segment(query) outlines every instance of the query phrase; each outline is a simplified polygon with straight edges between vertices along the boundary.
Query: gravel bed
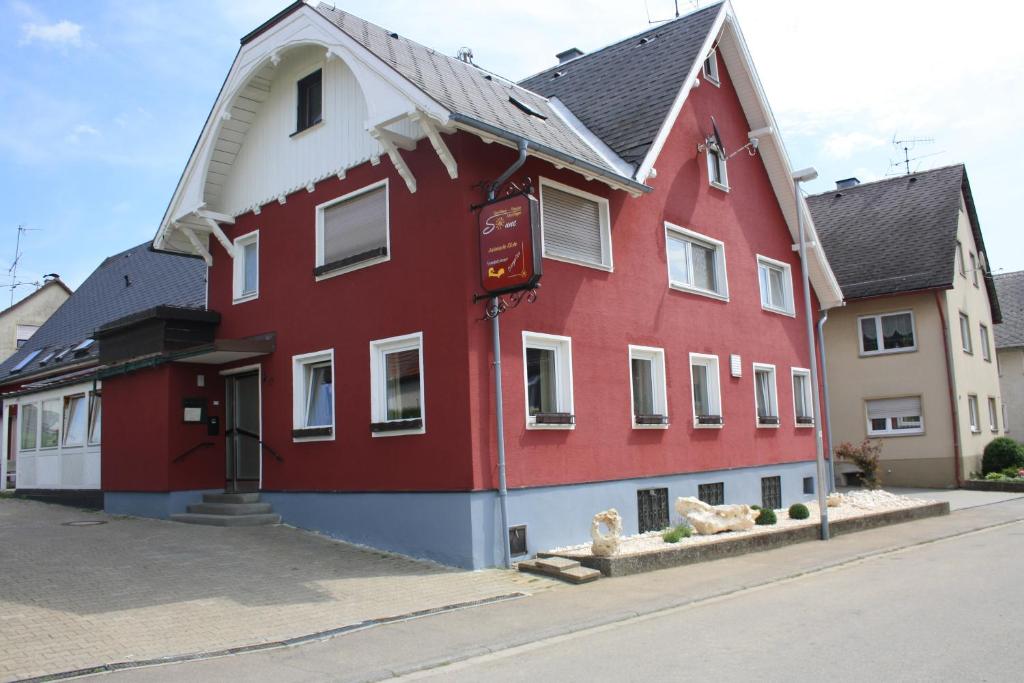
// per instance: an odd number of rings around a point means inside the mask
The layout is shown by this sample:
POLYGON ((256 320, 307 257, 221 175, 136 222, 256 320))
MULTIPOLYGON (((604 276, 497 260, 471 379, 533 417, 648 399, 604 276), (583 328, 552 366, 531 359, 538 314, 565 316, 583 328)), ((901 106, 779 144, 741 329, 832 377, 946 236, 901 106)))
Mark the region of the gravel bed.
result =
MULTIPOLYGON (((732 531, 711 535, 694 534, 673 544, 663 542, 661 530, 637 535, 622 537, 620 546, 615 556, 626 556, 661 550, 671 547, 682 547, 724 542, 741 537, 776 532, 795 527, 817 525, 821 522, 817 500, 806 503, 810 515, 806 520, 789 519, 788 508, 776 510, 777 520, 776 525, 756 526, 746 531, 732 531)), ((893 510, 918 507, 934 503, 934 501, 895 495, 883 490, 857 490, 841 494, 842 502, 838 507, 828 507, 828 516, 830 521, 861 517, 893 510)), ((590 542, 583 544, 555 548, 548 552, 569 557, 592 557, 590 542)), ((677 516, 674 523, 681 521, 677 516)))

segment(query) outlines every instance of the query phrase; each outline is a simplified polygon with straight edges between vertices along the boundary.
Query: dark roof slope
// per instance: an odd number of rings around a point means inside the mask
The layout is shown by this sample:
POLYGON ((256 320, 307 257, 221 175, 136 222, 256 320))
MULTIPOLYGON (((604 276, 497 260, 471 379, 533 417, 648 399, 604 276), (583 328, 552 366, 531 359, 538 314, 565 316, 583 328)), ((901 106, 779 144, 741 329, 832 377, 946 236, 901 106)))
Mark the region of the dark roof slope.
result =
POLYGON ((1024 271, 1015 272, 996 275, 994 281, 1003 315, 1001 324, 994 325, 996 348, 1024 347, 1024 271))
POLYGON ((70 351, 57 360, 60 351, 71 348, 92 337, 96 329, 113 320, 162 304, 186 307, 204 307, 206 294, 206 266, 202 260, 194 257, 153 251, 148 242, 107 258, 82 284, 78 289, 16 353, 0 365, 0 383, 18 381, 59 368, 79 365, 97 356, 96 343, 78 353, 70 351), (33 351, 41 351, 22 371, 11 374, 11 370, 33 351), (58 353, 44 365, 38 363, 54 351, 58 353))
POLYGON ((704 58, 701 48, 719 13, 723 8, 723 2, 709 6, 568 62, 554 66, 520 82, 522 86, 546 97, 557 97, 594 133, 627 162, 638 166, 647 154, 696 60, 704 58))

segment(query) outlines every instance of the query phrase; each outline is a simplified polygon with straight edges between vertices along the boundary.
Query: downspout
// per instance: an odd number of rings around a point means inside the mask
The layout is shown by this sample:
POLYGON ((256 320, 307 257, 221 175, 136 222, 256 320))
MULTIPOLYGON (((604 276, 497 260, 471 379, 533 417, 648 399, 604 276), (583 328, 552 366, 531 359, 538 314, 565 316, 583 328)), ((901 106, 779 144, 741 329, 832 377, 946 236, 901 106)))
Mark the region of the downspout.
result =
POLYGON ((962 477, 961 431, 959 418, 958 399, 953 363, 953 359, 946 317, 943 308, 939 290, 934 291, 942 332, 947 364, 947 376, 950 400, 950 407, 953 424, 955 481, 957 488, 961 487, 963 482, 962 477))
MULTIPOLYGON (((509 532, 508 498, 504 430, 501 351, 500 328, 500 311, 498 297, 491 297, 490 306, 494 314, 491 320, 491 326, 493 342, 493 356, 496 418, 496 434, 498 462, 499 495, 502 530, 501 534, 504 565, 507 569, 512 567, 509 532)), ((487 201, 493 201, 497 191, 526 161, 528 142, 521 138, 518 142, 518 158, 500 177, 487 187, 487 201)))
POLYGON ((827 437, 828 455, 827 465, 829 474, 828 487, 829 492, 834 492, 835 486, 834 453, 831 425, 831 416, 825 342, 824 337, 824 326, 828 319, 828 310, 823 310, 817 324, 818 332, 819 353, 821 360, 821 376, 824 406, 824 420, 827 437))

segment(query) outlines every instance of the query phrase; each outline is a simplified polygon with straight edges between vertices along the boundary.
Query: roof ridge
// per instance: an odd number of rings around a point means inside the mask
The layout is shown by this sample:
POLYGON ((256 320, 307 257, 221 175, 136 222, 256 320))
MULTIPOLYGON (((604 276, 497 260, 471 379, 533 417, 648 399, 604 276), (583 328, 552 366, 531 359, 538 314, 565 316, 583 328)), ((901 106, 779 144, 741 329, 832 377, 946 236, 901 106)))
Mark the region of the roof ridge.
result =
POLYGON ((1018 277, 1024 276, 1024 270, 1020 270, 1018 271, 1014 271, 1002 273, 992 273, 993 277, 997 279, 1003 278, 1018 277))
POLYGON ((681 21, 691 18, 695 15, 726 4, 726 0, 715 0, 717 1, 702 8, 697 8, 687 13, 666 21, 660 24, 631 35, 622 38, 574 58, 546 68, 520 79, 517 83, 522 83, 569 64, 580 61, 626 42, 632 41, 645 35, 654 32, 681 21))
POLYGON ((820 192, 809 194, 808 198, 818 197, 838 192, 845 193, 857 190, 864 187, 878 185, 884 183, 897 181, 897 180, 914 176, 919 176, 950 169, 958 167, 965 168, 965 162, 960 162, 921 171, 916 171, 909 174, 901 174, 896 176, 863 182, 858 182, 858 184, 844 188, 834 188, 820 192))

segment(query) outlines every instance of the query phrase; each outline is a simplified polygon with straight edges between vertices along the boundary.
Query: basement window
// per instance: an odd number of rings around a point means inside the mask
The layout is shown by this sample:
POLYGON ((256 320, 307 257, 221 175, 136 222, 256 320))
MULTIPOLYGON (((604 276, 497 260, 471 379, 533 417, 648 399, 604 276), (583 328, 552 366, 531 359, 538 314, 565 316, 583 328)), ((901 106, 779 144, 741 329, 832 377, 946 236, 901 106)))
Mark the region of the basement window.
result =
POLYGON ((717 54, 717 50, 712 50, 704 61, 703 72, 705 80, 717 86, 720 84, 717 54))
POLYGON ((632 426, 636 429, 667 428, 668 424, 664 350, 659 348, 629 345, 631 388, 632 426))
POLYGON ((721 428, 723 424, 719 375, 719 361, 717 356, 695 353, 691 353, 690 358, 692 391, 693 397, 693 415, 695 428, 721 428))
POLYGON ((571 339, 567 337, 527 332, 523 332, 526 417, 528 429, 573 429, 575 421, 573 409, 571 339))
POLYGON ((341 274, 389 260, 389 216, 388 183, 386 179, 320 205, 316 207, 316 262, 313 275, 319 278, 341 274))
POLYGON ((299 80, 297 84, 297 113, 296 134, 321 122, 322 118, 322 70, 319 69, 299 80))
POLYGON ((762 499, 762 507, 766 509, 776 510, 782 508, 781 476, 774 476, 772 477, 765 477, 761 479, 762 499))
POLYGON ((703 502, 710 505, 723 505, 725 501, 724 494, 724 482, 716 482, 718 483, 698 484, 698 499, 703 502))
POLYGON ((293 356, 293 439, 298 440, 332 440, 334 436, 334 419, 333 390, 333 349, 323 351, 293 356))
POLYGON ((371 376, 371 431, 374 436, 387 436, 425 433, 422 340, 422 332, 370 342, 371 376))

